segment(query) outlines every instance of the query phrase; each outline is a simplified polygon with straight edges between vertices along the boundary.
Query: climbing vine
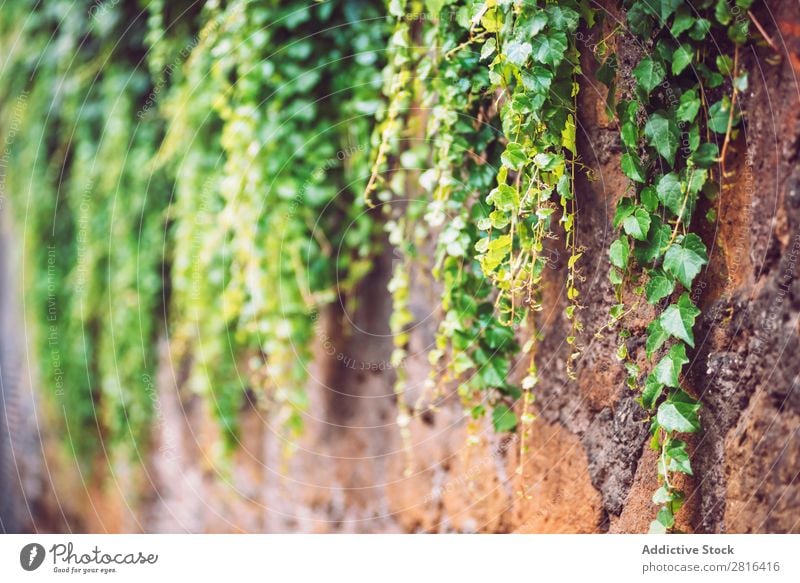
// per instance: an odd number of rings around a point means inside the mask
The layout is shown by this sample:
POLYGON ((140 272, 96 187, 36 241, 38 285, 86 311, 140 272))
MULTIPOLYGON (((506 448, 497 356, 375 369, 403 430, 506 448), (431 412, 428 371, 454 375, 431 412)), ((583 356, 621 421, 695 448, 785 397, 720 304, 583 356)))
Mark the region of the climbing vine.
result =
MULTIPOLYGON (((659 359, 643 381, 639 402, 650 415, 651 447, 658 452, 658 476, 660 484, 652 499, 660 507, 650 532, 667 532, 675 529, 675 515, 685 500, 678 474, 693 475, 688 444, 680 435, 699 432, 701 403, 683 388, 682 372, 690 360, 687 351, 695 348, 695 325, 701 312, 692 293, 692 284, 708 261, 707 249, 692 220, 700 200, 715 201, 724 177, 724 152, 741 117, 735 106, 736 94, 747 87, 747 74, 738 67, 739 46, 747 40, 749 19, 745 15, 751 1, 741 0, 732 5, 724 0, 689 3, 675 0, 658 2, 627 1, 626 24, 643 53, 631 73, 636 84, 615 104, 612 85, 610 102, 615 110, 624 151, 621 157, 621 170, 631 181, 631 189, 617 204, 613 225, 622 231, 609 250, 611 265, 609 277, 616 290, 618 303, 611 309, 612 318, 621 324, 619 358, 626 361, 630 386, 639 386, 639 368, 629 357, 627 342, 632 333, 625 325, 625 316, 637 307, 641 298, 654 307, 655 315, 647 326, 646 359, 659 359), (726 32, 735 56, 710 53, 708 38, 718 32, 726 32), (624 291, 630 285, 634 293, 633 306, 627 307, 624 291)), ((614 70, 615 55, 604 62, 605 71, 614 70)))

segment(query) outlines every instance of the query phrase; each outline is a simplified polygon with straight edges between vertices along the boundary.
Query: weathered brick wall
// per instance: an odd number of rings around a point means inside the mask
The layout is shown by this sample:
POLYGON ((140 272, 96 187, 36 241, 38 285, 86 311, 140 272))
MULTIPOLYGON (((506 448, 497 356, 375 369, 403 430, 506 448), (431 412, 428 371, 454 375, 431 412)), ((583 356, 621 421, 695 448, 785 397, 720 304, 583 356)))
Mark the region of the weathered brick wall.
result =
MULTIPOLYGON (((519 445, 515 438, 499 438, 487 427, 477 445, 468 445, 458 397, 451 395, 437 409, 413 420, 410 476, 397 427, 392 370, 385 370, 392 348, 387 325, 391 305, 386 289, 392 258, 384 255, 363 288, 359 312, 346 315, 331 309, 322 320, 327 347, 319 346, 309 389, 312 400, 307 432, 294 458, 283 462, 270 415, 252 408, 242 412, 243 441, 230 464, 217 458, 217 431, 202 402, 181 385, 186 365, 169 361, 167 347, 158 380, 160 409, 153 450, 141 466, 116 460, 112 476, 104 459, 97 462, 107 477, 106 484, 83 487, 74 467, 60 461, 49 447, 57 493, 38 494, 34 528, 140 531, 486 532, 645 532, 656 510, 649 498, 656 487, 655 454, 646 447, 647 428, 615 355, 614 334, 591 338, 607 319, 613 296, 607 279, 606 250, 613 236, 610 221, 615 203, 625 189, 617 130, 604 115, 605 88, 594 78, 592 60, 584 56, 585 77, 581 80, 579 143, 581 159, 592 171, 578 186, 580 242, 586 246, 583 291, 587 349, 578 365, 578 382, 564 382, 563 257, 557 258, 548 274, 548 307, 539 322, 545 332, 534 423, 521 475, 517 474, 519 445)), ((799 530, 800 407, 798 321, 800 310, 800 92, 795 65, 800 62, 800 6, 773 1, 755 11, 758 19, 773 35, 782 55, 761 44, 744 52, 741 59, 750 72, 750 89, 741 97, 747 120, 728 157, 729 186, 723 190, 716 224, 696 223, 711 252, 710 268, 697 278, 695 296, 704 313, 685 386, 703 401, 703 432, 692 440, 696 475, 686 483, 688 503, 678 519, 683 529, 700 532, 786 532, 799 530)), ((412 277, 412 308, 419 321, 412 334, 407 401, 414 404, 428 373, 427 353, 438 320, 436 285, 422 260, 412 277)), ((620 84, 624 88, 636 49, 625 35, 617 37, 620 84)), ((642 344, 650 306, 633 315, 631 351, 642 344)))

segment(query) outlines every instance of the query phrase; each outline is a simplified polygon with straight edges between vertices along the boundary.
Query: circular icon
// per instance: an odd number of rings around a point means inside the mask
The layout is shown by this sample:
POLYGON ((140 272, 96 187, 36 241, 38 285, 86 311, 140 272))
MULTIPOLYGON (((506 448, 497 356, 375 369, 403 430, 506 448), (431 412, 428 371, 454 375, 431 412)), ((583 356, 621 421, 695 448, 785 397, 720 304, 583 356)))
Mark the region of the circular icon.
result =
POLYGON ((23 569, 27 571, 32 571, 41 566, 45 558, 45 550, 43 546, 37 543, 29 543, 23 547, 20 553, 20 563, 23 569))

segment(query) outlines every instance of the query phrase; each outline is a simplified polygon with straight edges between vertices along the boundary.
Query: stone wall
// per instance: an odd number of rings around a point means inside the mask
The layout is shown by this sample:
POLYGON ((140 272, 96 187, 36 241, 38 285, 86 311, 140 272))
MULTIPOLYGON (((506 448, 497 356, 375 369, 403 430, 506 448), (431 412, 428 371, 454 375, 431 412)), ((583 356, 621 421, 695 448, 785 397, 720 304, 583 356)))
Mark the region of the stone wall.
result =
MULTIPOLYGON (((586 246, 582 291, 586 349, 577 366, 578 381, 565 383, 564 258, 554 254, 548 274, 546 310, 540 314, 544 337, 534 424, 522 462, 518 437, 499 437, 487 426, 470 445, 459 401, 451 385, 437 408, 412 419, 410 452, 405 450, 397 428, 388 319, 391 307, 386 287, 393 257, 387 251, 363 285, 357 313, 331 308, 323 315, 309 390, 311 401, 307 431, 293 457, 284 459, 274 417, 254 405, 242 409, 242 443, 230 461, 220 457, 218 433, 203 402, 182 385, 191 362, 173 362, 165 342, 158 384, 159 408, 152 450, 141 460, 96 460, 100 477, 84 484, 76 466, 44 437, 42 463, 26 493, 37 510, 23 519, 28 529, 173 532, 645 532, 657 509, 649 500, 656 486, 655 454, 647 448, 647 425, 615 357, 615 334, 592 335, 606 322, 613 297, 606 275, 613 206, 627 186, 619 168, 619 132, 604 114, 605 89, 594 76, 595 63, 584 54, 579 107, 580 160, 591 170, 577 185, 579 242, 586 246)), ((772 33, 780 55, 763 42, 742 52, 742 61, 750 73, 750 87, 741 98, 747 121, 730 151, 716 225, 702 220, 707 208, 699 208, 697 226, 710 250, 710 267, 696 280, 694 295, 704 314, 684 388, 703 400, 703 433, 691 439, 696 475, 685 484, 689 502, 678 518, 681 529, 696 532, 800 532, 800 398, 798 320, 800 313, 800 56, 800 6, 773 1, 755 11, 756 18, 772 33)), ((427 355, 439 317, 436 285, 423 258, 412 274, 412 309, 418 321, 412 331, 406 400, 413 407, 428 375, 427 355)), ((618 87, 627 87, 638 50, 629 37, 619 35, 615 49, 620 62, 618 87)), ((649 305, 632 315, 631 353, 641 354, 649 305)), ((512 374, 519 379, 525 365, 518 365, 512 374)), ((19 430, 39 436, 29 424, 19 430)), ((597 38, 607 31, 584 31, 597 38)))

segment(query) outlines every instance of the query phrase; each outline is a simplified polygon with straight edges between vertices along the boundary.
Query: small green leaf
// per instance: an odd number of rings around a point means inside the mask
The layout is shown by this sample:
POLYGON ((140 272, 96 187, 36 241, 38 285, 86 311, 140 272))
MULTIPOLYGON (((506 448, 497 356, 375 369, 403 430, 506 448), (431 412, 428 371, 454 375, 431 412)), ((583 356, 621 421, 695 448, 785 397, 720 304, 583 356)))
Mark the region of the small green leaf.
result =
POLYGON ((503 51, 509 62, 518 67, 522 67, 528 60, 532 51, 532 45, 527 42, 520 42, 515 40, 511 40, 505 44, 503 51))
POLYGON ((495 33, 500 31, 503 25, 503 16, 501 11, 491 7, 481 18, 481 24, 488 33, 495 33))
POLYGON ((748 73, 745 71, 740 75, 736 77, 733 82, 733 85, 737 91, 742 92, 746 91, 748 87, 748 73))
POLYGON ((746 19, 737 19, 737 21, 728 28, 728 38, 733 42, 738 45, 744 44, 747 41, 749 33, 749 21, 746 19))
POLYGON ((719 156, 719 149, 716 143, 702 143, 692 155, 690 159, 695 165, 701 168, 708 168, 717 163, 719 156))
POLYGON ((555 67, 559 65, 565 56, 568 44, 565 32, 556 31, 545 35, 538 35, 533 38, 531 42, 533 59, 537 62, 555 67))
POLYGON ((689 455, 687 449, 687 445, 683 440, 673 439, 669 441, 666 450, 666 454, 669 459, 668 466, 668 471, 683 473, 689 475, 693 475, 689 455))
POLYGON ((494 205, 498 210, 507 211, 512 211, 517 209, 519 205, 519 192, 514 188, 505 184, 501 184, 490 192, 490 193, 487 197, 487 202, 494 205))
POLYGON ((669 337, 669 335, 661 326, 660 321, 658 319, 651 321, 647 328, 648 335, 646 343, 646 350, 648 359, 652 358, 652 356, 666 341, 669 337))
POLYGON ((681 95, 676 113, 676 120, 690 123, 693 122, 700 108, 701 102, 696 89, 692 89, 686 91, 681 95))
POLYGON ((640 198, 641 202, 644 207, 648 212, 652 213, 656 212, 658 205, 658 200, 656 188, 652 186, 648 186, 643 188, 640 194, 640 198))
POLYGON ((644 57, 633 71, 633 74, 637 81, 639 86, 643 89, 646 95, 649 95, 655 87, 659 85, 665 78, 665 71, 663 66, 659 62, 655 61, 650 57, 644 57))
POLYGON ((630 249, 627 237, 623 236, 614 241, 611 245, 609 251, 610 258, 612 265, 620 269, 624 269, 627 265, 630 249))
POLYGON ((522 13, 516 18, 514 31, 517 38, 525 39, 529 39, 535 36, 544 29, 548 22, 547 14, 543 11, 532 12, 528 11, 522 13))
POLYGON ((638 126, 632 121, 627 121, 622 124, 620 133, 623 144, 629 149, 633 150, 637 147, 639 139, 639 133, 638 126))
POLYGON ((681 182, 677 174, 673 172, 671 172, 659 178, 656 188, 659 199, 664 206, 677 216, 681 213, 684 195, 681 182))
POLYGON ((481 50, 480 59, 483 60, 487 59, 495 53, 497 45, 495 37, 489 37, 483 45, 481 50))
POLYGON ((652 373, 646 378, 645 387, 642 393, 642 405, 645 409, 650 410, 652 409, 663 391, 664 385, 657 380, 654 373, 652 373))
POLYGON ((649 278, 645 288, 647 301, 651 304, 656 304, 657 302, 673 293, 675 285, 674 279, 667 276, 659 270, 650 271, 649 278))
POLYGON ((648 231, 651 223, 651 219, 649 213, 643 208, 637 208, 634 212, 623 221, 623 228, 626 233, 637 240, 646 240, 648 231))
POLYGON ((652 500, 654 504, 666 504, 672 501, 673 497, 670 491, 666 487, 662 486, 654 493, 652 500))
POLYGON ((533 161, 538 168, 548 171, 553 170, 557 167, 562 164, 564 160, 562 156, 558 156, 547 152, 540 152, 534 156, 533 161))
POLYGON ((671 66, 673 75, 678 75, 692 62, 693 54, 692 46, 687 43, 682 43, 674 52, 672 58, 672 64, 671 66))
POLYGON ((549 21, 552 27, 558 30, 562 30, 572 32, 577 28, 580 19, 580 15, 574 9, 567 7, 554 6, 550 5, 546 10, 549 17, 549 21))
POLYGON ((642 38, 646 38, 651 35, 653 24, 653 19, 646 13, 649 6, 647 3, 643 3, 633 2, 627 12, 626 18, 628 27, 633 34, 642 38))
POLYGON ((679 387, 679 376, 682 369, 683 365, 689 362, 685 350, 685 346, 681 343, 677 343, 671 347, 669 351, 658 363, 654 369, 653 373, 657 381, 665 386, 674 387, 679 387))
POLYGON ((624 153, 621 158, 621 167, 624 174, 633 181, 641 183, 645 182, 645 176, 644 171, 636 155, 629 153, 624 153))
POLYGON ((617 268, 612 266, 609 270, 608 277, 610 282, 615 286, 620 284, 624 281, 621 272, 617 268))
POLYGON ((684 4, 677 9, 670 31, 673 37, 677 38, 679 35, 692 27, 694 23, 694 19, 690 8, 684 4))
POLYGON ((650 534, 667 534, 667 529, 663 524, 657 520, 653 520, 650 524, 648 532, 650 534))
MULTIPOLYGON (((708 127, 717 133, 724 134, 727 132, 728 125, 730 118, 731 104, 729 99, 726 95, 723 99, 715 103, 709 108, 708 127)), ((737 125, 738 121, 737 116, 734 115, 732 122, 733 126, 737 125)))
POLYGON ((727 25, 731 22, 732 18, 731 10, 728 4, 728 0, 718 0, 716 4, 715 11, 715 17, 720 24, 727 25))
POLYGON ((507 167, 512 170, 518 170, 527 162, 528 158, 524 148, 521 144, 514 142, 509 142, 506 147, 505 151, 501 155, 501 162, 507 167))
POLYGON ((499 433, 510 432, 516 429, 517 423, 517 419, 515 413, 508 407, 501 403, 495 406, 492 412, 492 421, 494 429, 499 433))
POLYGON ((671 237, 671 230, 668 225, 664 225, 656 213, 651 216, 651 224, 646 241, 642 242, 637 242, 634 253, 638 262, 643 265, 656 261, 662 254, 671 237))
POLYGON ((615 229, 619 228, 623 221, 633 213, 635 208, 634 201, 630 197, 626 197, 619 200, 615 210, 615 215, 612 224, 615 229))
POLYGON ((536 94, 545 94, 549 91, 553 77, 553 72, 540 65, 536 65, 532 67, 527 67, 521 72, 521 76, 525 89, 536 94))
POLYGON ((695 233, 690 233, 685 236, 679 236, 666 252, 663 266, 666 272, 679 280, 686 289, 690 289, 693 280, 708 261, 706 249, 701 239, 695 233))
POLYGON ((730 56, 726 55, 720 55, 716 57, 716 63, 718 71, 724 76, 728 77, 732 75, 733 71, 733 61, 730 56))
POLYGON ((689 172, 689 180, 687 186, 688 194, 695 195, 700 192, 707 180, 708 176, 707 170, 700 168, 696 169, 691 169, 689 172))
POLYGON ((662 111, 657 111, 651 115, 646 124, 644 132, 649 144, 672 166, 674 165, 676 152, 679 145, 679 130, 675 121, 662 111))
POLYGON ((690 38, 696 41, 700 41, 705 39, 709 32, 711 28, 711 22, 707 19, 701 18, 696 20, 689 33, 690 38))
POLYGON ((658 512, 656 520, 668 529, 674 527, 674 516, 670 509, 666 507, 662 507, 658 512))
POLYGON ((671 304, 661 315, 659 319, 661 323, 662 329, 671 335, 687 343, 689 346, 694 347, 693 327, 696 319, 700 311, 691 300, 688 293, 684 292, 680 297, 676 304, 671 304))
POLYGON ((681 433, 692 433, 697 432, 700 428, 700 424, 699 417, 697 413, 701 405, 682 390, 678 390, 659 406, 657 414, 657 420, 660 426, 669 431, 673 431, 681 433))

